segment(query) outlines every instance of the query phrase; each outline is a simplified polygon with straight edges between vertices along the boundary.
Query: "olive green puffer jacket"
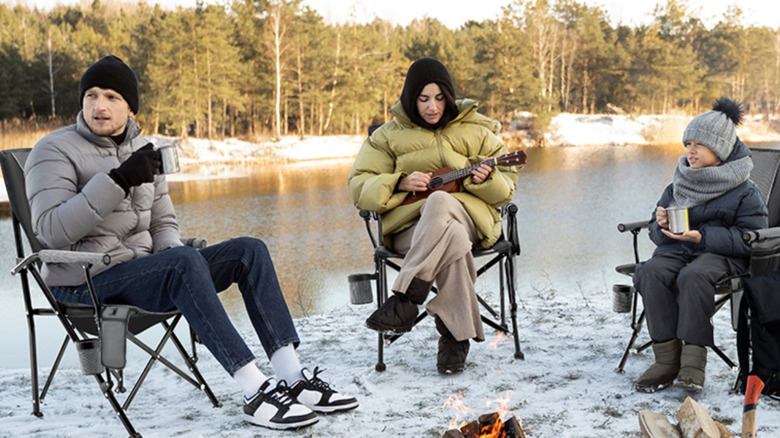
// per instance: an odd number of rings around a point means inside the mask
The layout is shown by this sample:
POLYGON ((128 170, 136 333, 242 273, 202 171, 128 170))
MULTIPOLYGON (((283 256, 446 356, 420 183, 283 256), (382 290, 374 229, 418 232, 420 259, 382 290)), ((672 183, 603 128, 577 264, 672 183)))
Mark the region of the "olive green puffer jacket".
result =
MULTIPOLYGON (((477 112, 477 103, 471 99, 458 100, 459 115, 440 130, 433 131, 422 128, 412 123, 399 102, 391 109, 394 119, 380 127, 363 143, 349 175, 348 188, 353 204, 359 209, 378 212, 382 215, 384 242, 389 245, 388 237, 413 225, 419 217, 419 211, 425 200, 403 205, 408 192, 395 191, 399 180, 415 171, 433 172, 445 167, 455 170, 464 168, 489 158, 505 155, 508 151, 497 136, 501 128, 500 123, 477 112)), ((497 208, 511 200, 516 187, 518 175, 515 167, 497 166, 493 170, 487 180, 480 184, 474 184, 469 176, 463 180, 459 192, 453 194, 463 205, 475 223, 480 239, 480 247, 491 247, 501 235, 501 220, 497 208)))

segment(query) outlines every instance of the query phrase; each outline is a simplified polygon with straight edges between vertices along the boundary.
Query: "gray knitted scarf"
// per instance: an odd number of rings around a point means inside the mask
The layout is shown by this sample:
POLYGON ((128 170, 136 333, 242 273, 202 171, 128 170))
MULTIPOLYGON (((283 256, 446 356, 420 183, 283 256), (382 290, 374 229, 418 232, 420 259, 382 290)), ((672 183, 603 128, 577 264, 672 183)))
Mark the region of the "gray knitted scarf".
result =
POLYGON ((691 208, 705 203, 712 199, 718 197, 740 185, 749 178, 753 165, 750 156, 743 156, 737 159, 725 162, 721 165, 695 169, 690 167, 685 156, 682 156, 678 162, 672 181, 674 198, 678 207, 691 208))

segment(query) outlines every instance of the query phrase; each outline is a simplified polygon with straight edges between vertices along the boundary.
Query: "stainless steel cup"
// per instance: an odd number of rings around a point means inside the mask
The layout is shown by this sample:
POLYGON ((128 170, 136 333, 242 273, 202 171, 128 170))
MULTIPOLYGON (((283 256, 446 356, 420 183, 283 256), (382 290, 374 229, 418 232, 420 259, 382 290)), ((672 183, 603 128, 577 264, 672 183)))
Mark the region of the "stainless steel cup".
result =
POLYGON ((688 210, 687 208, 675 207, 667 208, 667 212, 669 225, 669 229, 672 233, 679 234, 689 231, 688 210))
POLYGON ((82 374, 89 375, 100 374, 105 370, 101 360, 101 341, 95 337, 87 339, 76 341, 76 351, 77 349, 82 374))
POLYGON ((375 277, 371 274, 353 274, 348 276, 348 279, 350 291, 350 300, 352 304, 357 305, 370 303, 373 301, 373 297, 371 285, 371 280, 375 277))
POLYGON ((634 288, 628 285, 620 284, 614 284, 612 291, 612 299, 613 311, 617 313, 627 313, 631 311, 633 302, 634 288))
POLYGON ((161 163, 159 171, 162 174, 169 174, 179 172, 180 168, 178 158, 177 148, 175 144, 163 146, 156 149, 160 152, 161 163))

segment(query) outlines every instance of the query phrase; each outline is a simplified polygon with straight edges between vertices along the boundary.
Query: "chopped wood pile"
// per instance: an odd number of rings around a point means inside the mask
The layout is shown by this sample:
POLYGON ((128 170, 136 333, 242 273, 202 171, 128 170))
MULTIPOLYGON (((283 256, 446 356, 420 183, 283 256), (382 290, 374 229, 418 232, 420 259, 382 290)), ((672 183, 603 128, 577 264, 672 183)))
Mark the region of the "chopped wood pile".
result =
POLYGON ((690 397, 686 397, 677 414, 678 423, 673 425, 667 416, 644 410, 639 412, 640 428, 645 438, 734 438, 733 434, 729 432, 723 424, 714 421, 706 410, 690 397))

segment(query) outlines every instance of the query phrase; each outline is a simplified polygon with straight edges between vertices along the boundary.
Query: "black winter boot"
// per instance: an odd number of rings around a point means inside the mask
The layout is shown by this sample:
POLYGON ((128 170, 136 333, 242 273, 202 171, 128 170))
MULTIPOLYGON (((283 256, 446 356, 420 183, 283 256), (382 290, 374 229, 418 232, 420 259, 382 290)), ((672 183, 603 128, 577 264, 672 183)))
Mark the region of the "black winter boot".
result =
POLYGON ((400 333, 411 331, 418 313, 418 306, 410 302, 404 294, 393 294, 384 302, 382 306, 371 314, 366 321, 366 326, 371 329, 381 333, 390 331, 400 333))
POLYGON ((413 304, 420 305, 424 303, 431 289, 433 282, 426 282, 415 277, 412 280, 405 294, 408 298, 413 304))
POLYGON ((457 341, 439 317, 435 315, 435 323, 437 331, 441 334, 438 342, 437 365, 438 372, 442 374, 451 374, 463 372, 470 345, 469 340, 457 341))
POLYGON ((395 293, 387 299, 379 309, 372 313, 366 321, 367 327, 378 332, 390 332, 402 333, 411 331, 415 320, 418 315, 418 305, 423 304, 431 289, 432 283, 423 281, 414 277, 405 293, 395 293))

